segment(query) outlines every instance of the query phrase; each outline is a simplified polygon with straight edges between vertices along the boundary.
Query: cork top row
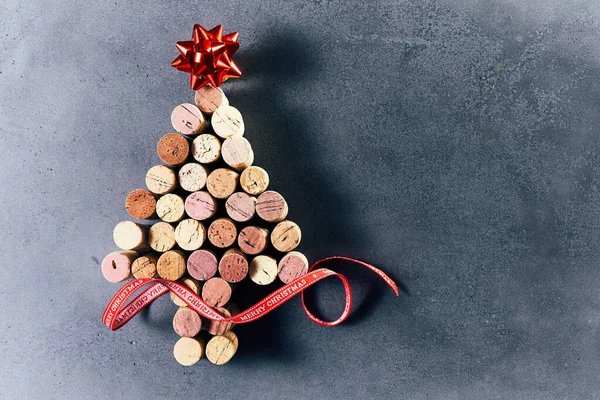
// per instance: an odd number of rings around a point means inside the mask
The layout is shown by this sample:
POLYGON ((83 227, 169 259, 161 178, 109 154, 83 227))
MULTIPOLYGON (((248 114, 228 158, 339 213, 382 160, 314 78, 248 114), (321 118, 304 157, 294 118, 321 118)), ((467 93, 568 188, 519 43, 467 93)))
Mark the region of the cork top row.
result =
POLYGON ((241 113, 234 107, 230 106, 228 101, 221 89, 210 86, 206 86, 196 92, 195 97, 195 105, 188 103, 181 104, 174 109, 171 116, 171 121, 175 130, 183 135, 194 136, 200 133, 210 124, 217 135, 224 139, 234 136, 243 136, 245 128, 241 113), (208 120, 203 114, 210 114, 210 123, 208 120))

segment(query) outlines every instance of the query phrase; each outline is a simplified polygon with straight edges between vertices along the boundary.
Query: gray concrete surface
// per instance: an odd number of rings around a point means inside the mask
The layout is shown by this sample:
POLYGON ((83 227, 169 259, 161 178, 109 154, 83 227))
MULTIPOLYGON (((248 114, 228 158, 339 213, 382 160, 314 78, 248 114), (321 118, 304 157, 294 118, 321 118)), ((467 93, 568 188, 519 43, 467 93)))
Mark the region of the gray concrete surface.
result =
MULTIPOLYGON (((600 3, 593 1, 534 0, 362 2, 358 1, 76 2, 3 0, 0 4, 0 283, 1 399, 214 399, 600 399, 600 165, 600 25, 600 3), (302 249, 312 260, 332 254, 356 256, 384 268, 405 287, 399 299, 371 274, 341 264, 351 279, 356 298, 355 311, 349 323, 333 329, 317 327, 303 315, 298 298, 260 322, 238 328, 242 349, 230 365, 218 368, 205 362, 190 369, 177 366, 170 352, 177 337, 169 326, 174 307, 165 297, 116 334, 109 331, 99 322, 103 307, 117 287, 103 280, 97 261, 113 249, 112 227, 126 216, 123 203, 127 191, 143 185, 144 171, 157 162, 154 143, 170 128, 169 113, 176 104, 192 99, 185 75, 168 66, 177 53, 173 42, 188 39, 194 22, 241 32, 238 60, 245 76, 224 86, 233 104, 242 111, 258 163, 271 172, 272 186, 288 198, 292 217, 305 229, 302 249)), ((341 311, 342 292, 338 283, 325 283, 316 290, 315 305, 328 318, 341 311)))

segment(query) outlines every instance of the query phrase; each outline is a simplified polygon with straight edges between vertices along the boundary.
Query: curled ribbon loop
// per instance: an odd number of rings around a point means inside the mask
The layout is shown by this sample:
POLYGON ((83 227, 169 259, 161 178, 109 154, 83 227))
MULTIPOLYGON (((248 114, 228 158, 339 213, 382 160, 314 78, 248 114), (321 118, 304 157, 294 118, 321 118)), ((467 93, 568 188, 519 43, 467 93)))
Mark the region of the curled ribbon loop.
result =
POLYGON ((367 263, 347 257, 335 256, 317 261, 309 268, 309 272, 275 291, 254 305, 242 312, 231 317, 224 317, 210 306, 199 296, 187 287, 177 282, 163 279, 149 278, 136 279, 126 284, 118 290, 108 303, 101 321, 113 331, 120 328, 147 306, 164 294, 170 291, 178 297, 201 316, 212 320, 230 322, 236 324, 252 322, 264 316, 289 300, 297 294, 301 294, 303 308, 308 317, 314 322, 322 326, 336 326, 346 320, 349 315, 352 303, 352 295, 349 282, 345 276, 325 268, 314 269, 317 265, 327 261, 336 260, 343 260, 359 264, 371 270, 381 277, 394 291, 397 297, 399 294, 398 287, 392 279, 379 269, 367 263), (345 294, 345 306, 342 315, 335 321, 324 321, 314 316, 305 305, 303 291, 321 280, 331 276, 337 276, 343 283, 345 294), (150 283, 153 283, 132 300, 127 302, 139 289, 150 283))

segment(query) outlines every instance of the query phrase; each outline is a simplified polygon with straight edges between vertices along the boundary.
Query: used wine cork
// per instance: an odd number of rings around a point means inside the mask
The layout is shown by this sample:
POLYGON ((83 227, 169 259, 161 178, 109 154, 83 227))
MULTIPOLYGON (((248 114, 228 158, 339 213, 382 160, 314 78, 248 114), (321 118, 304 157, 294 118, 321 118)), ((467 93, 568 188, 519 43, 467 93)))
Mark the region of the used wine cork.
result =
POLYGON ((288 205, 284 198, 278 192, 272 191, 266 191, 257 198, 256 211, 260 218, 269 222, 279 222, 284 220, 288 213, 288 205))
POLYGON ((277 273, 282 282, 286 283, 286 284, 301 276, 306 275, 308 272, 309 265, 308 260, 302 253, 295 251, 291 251, 282 258, 279 263, 277 273))
POLYGON ((189 257, 187 261, 187 270, 189 275, 198 280, 202 281, 206 281, 215 276, 218 268, 218 261, 215 254, 211 251, 202 249, 193 252, 189 257))
POLYGON ((222 90, 211 85, 206 85, 201 88, 195 92, 195 102, 198 108, 203 112, 208 114, 212 114, 219 107, 224 104, 228 105, 229 103, 225 95, 222 90))
POLYGON ((192 145, 192 154, 195 160, 201 163, 206 164, 211 163, 216 161, 220 158, 221 152, 221 144, 219 140, 216 136, 209 134, 201 134, 193 140, 192 145))
POLYGON ((178 245, 184 250, 192 251, 200 248, 206 239, 206 230, 200 222, 194 219, 185 219, 178 224, 175 230, 175 238, 178 245))
POLYGON ((264 192, 267 188, 269 184, 269 177, 267 172, 263 168, 256 166, 251 166, 242 171, 240 178, 240 185, 245 192, 251 195, 258 195, 264 192))
POLYGON ((207 192, 203 191, 191 193, 186 199, 185 202, 185 210, 190 217, 194 219, 202 221, 212 217, 216 212, 217 206, 215 199, 207 192))
MULTIPOLYGON (((192 291, 198 295, 200 294, 200 284, 197 280, 190 278, 184 278, 179 281, 179 284, 180 283, 191 289, 192 291)), ((181 307, 186 305, 187 304, 172 292, 170 292, 170 297, 174 304, 181 307)))
POLYGON ((169 250, 161 255, 158 260, 157 265, 157 271, 161 278, 169 280, 178 280, 185 274, 186 270, 186 258, 183 252, 176 250, 169 250))
POLYGON ((127 212, 131 217, 139 219, 146 219, 151 217, 155 214, 156 208, 156 200, 150 191, 142 189, 134 189, 127 197, 125 203, 127 212))
POLYGON ((207 126, 207 122, 200 110, 194 105, 187 103, 179 105, 172 111, 171 117, 171 121, 174 129, 178 132, 185 135, 195 135, 204 130, 207 126))
POLYGON ((219 168, 210 173, 207 178, 206 186, 211 195, 219 199, 225 199, 232 195, 235 191, 239 180, 239 176, 236 172, 226 168, 219 168))
POLYGON ((179 165, 184 163, 188 157, 190 150, 188 142, 184 137, 176 133, 168 133, 160 139, 157 145, 157 152, 160 159, 165 163, 171 165, 179 165))
POLYGON ((202 297, 204 301, 212 307, 220 307, 224 306, 228 303, 231 298, 232 292, 232 287, 228 282, 221 278, 217 277, 213 277, 205 282, 202 288, 202 297))
POLYGON ((257 284, 262 285, 266 285, 274 282, 277 277, 278 273, 278 268, 277 261, 272 257, 265 255, 258 255, 250 262, 249 271, 249 276, 251 280, 257 284))
POLYGON ((256 226, 247 226, 241 230, 238 239, 238 245, 241 250, 245 253, 251 255, 256 255, 262 253, 265 249, 267 247, 269 235, 269 231, 264 228, 256 226))
POLYGON ((243 136, 245 128, 241 113, 234 107, 227 105, 220 105, 214 112, 211 118, 211 125, 215 133, 222 138, 226 139, 232 136, 243 136))
POLYGON ((174 191, 177 187, 177 175, 170 167, 163 165, 158 165, 149 169, 145 179, 146 185, 151 192, 161 195, 174 191))
POLYGON ((182 337, 176 343, 174 347, 173 353, 176 360, 179 364, 186 366, 190 366, 196 364, 203 357, 205 350, 205 345, 204 341, 200 338, 196 338, 182 337))
POLYGON ((205 186, 208 173, 205 167, 197 163, 187 163, 181 167, 178 173, 180 186, 185 190, 191 192, 199 191, 205 186))
POLYGON ((172 225, 168 223, 164 222, 158 222, 150 227, 148 234, 148 240, 150 247, 156 251, 161 252, 165 252, 173 248, 176 242, 174 229, 172 225))
POLYGON ((159 218, 166 222, 175 222, 179 221, 184 217, 185 213, 184 200, 178 195, 171 193, 164 195, 157 200, 156 208, 156 212, 159 218))
MULTIPOLYGON (((211 320, 207 318, 203 319, 204 324, 204 328, 212 335, 222 335, 232 329, 234 325, 232 322, 221 321, 211 320)), ((231 312, 227 308, 221 307, 217 307, 215 310, 225 317, 228 318, 232 316, 231 312)))
POLYGON ((102 261, 101 268, 102 273, 106 280, 113 283, 121 282, 127 279, 131 276, 131 267, 138 255, 135 251, 125 251, 121 252, 113 252, 107 255, 102 261))
POLYGON ((178 309, 173 319, 173 326, 174 330, 179 336, 191 338, 199 334, 201 330, 202 326, 202 321, 200 316, 193 310, 186 306, 183 306, 178 309))
POLYGON ((271 241, 275 249, 282 252, 288 252, 294 250, 299 244, 301 240, 301 231, 298 225, 291 221, 287 220, 281 222, 276 225, 271 234, 271 241))
POLYGON ((228 331, 222 335, 218 335, 211 338, 206 345, 205 353, 208 360, 215 365, 223 365, 232 359, 236 352, 238 347, 238 339, 236 334, 232 331, 228 331))
POLYGON ((242 281, 248 273, 249 265, 246 257, 240 250, 234 249, 228 249, 219 262, 219 273, 224 280, 231 283, 236 283, 242 281))
POLYGON ((145 245, 146 233, 144 228, 134 222, 128 221, 123 221, 116 225, 113 232, 114 243, 120 248, 124 250, 131 250, 142 249, 145 245))
POLYGON ((244 222, 248 221, 254 217, 256 213, 256 198, 244 192, 237 192, 229 196, 226 202, 226 211, 230 218, 238 222, 244 222))
POLYGON ((137 279, 146 278, 153 278, 158 277, 156 265, 158 259, 158 255, 144 255, 146 256, 141 256, 134 261, 132 265, 132 272, 133 276, 137 279))
POLYGON ((226 248, 232 246, 235 242, 237 235, 237 230, 235 225, 233 221, 227 218, 220 218, 215 220, 210 224, 207 235, 210 242, 215 246, 219 248, 226 248))
POLYGON ((251 166, 254 160, 254 153, 248 140, 241 136, 232 136, 225 140, 222 145, 221 154, 224 161, 231 167, 236 170, 240 171, 251 166))

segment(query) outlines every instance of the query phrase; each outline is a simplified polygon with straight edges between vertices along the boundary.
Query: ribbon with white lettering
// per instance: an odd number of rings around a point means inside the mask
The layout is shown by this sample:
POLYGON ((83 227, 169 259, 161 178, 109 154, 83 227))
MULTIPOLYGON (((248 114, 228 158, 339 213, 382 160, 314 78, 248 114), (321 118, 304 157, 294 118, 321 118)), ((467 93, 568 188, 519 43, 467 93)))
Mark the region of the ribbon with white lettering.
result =
POLYGON ((228 322, 238 324, 251 322, 262 317, 300 293, 304 311, 313 322, 323 326, 336 326, 346 320, 349 315, 352 303, 352 295, 349 282, 345 276, 325 268, 314 269, 318 265, 329 260, 345 260, 364 266, 377 274, 391 287, 397 296, 399 295, 398 288, 394 281, 381 270, 365 262, 341 256, 333 256, 318 261, 313 264, 306 275, 300 277, 280 288, 246 310, 229 318, 223 316, 207 304, 195 293, 187 287, 177 282, 168 280, 152 278, 137 279, 127 283, 117 291, 108 304, 102 318, 102 322, 114 331, 122 327, 145 307, 164 294, 170 291, 178 297, 201 316, 212 320, 228 322), (323 321, 312 314, 307 308, 305 304, 303 291, 317 282, 331 276, 337 276, 342 282, 345 293, 345 305, 342 315, 334 321, 323 321), (152 284, 128 303, 127 302, 139 289, 150 283, 152 284))

